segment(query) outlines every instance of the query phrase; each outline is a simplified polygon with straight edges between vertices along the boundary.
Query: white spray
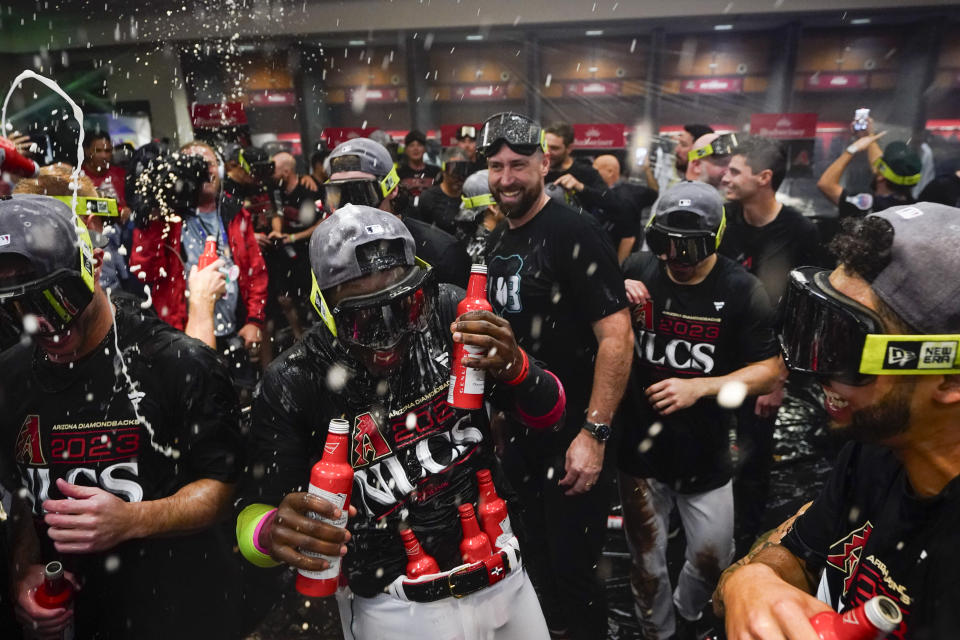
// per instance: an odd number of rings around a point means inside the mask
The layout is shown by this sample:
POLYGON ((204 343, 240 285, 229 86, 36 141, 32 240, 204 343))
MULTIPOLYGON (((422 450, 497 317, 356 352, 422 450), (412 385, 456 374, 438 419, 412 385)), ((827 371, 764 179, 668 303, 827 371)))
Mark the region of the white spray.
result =
MULTIPOLYGON (((4 100, 0 117, 0 134, 7 132, 7 106, 13 93, 25 79, 32 78, 40 82, 62 97, 71 107, 73 116, 79 125, 79 134, 77 146, 77 161, 71 176, 70 188, 72 192, 72 201, 71 208, 77 230, 86 227, 76 213, 78 201, 79 179, 84 156, 83 145, 84 140, 83 111, 55 81, 29 70, 24 70, 14 81, 4 100)), ((130 376, 120 348, 114 305, 110 304, 113 327, 115 354, 115 368, 121 372, 126 382, 133 409, 138 422, 144 426, 148 432, 151 448, 165 456, 175 459, 180 458, 180 451, 172 447, 158 444, 155 439, 155 432, 151 424, 139 412, 139 401, 135 400, 140 394, 135 383, 130 376)), ((78 245, 82 242, 78 236, 78 245)))

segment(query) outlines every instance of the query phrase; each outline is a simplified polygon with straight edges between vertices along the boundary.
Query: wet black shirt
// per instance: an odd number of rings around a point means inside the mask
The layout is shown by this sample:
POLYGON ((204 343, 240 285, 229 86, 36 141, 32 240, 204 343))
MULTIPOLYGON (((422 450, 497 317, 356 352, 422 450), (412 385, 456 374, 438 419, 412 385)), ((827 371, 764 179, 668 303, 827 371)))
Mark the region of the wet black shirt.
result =
POLYGON ((4 394, 0 425, 4 448, 13 454, 20 481, 31 501, 44 561, 59 559, 82 579, 83 589, 77 594, 77 637, 128 638, 229 637, 230 608, 239 604, 229 598, 234 581, 230 539, 215 527, 195 534, 127 541, 107 551, 93 554, 59 554, 48 539, 41 503, 47 499, 64 499, 55 480, 100 488, 130 503, 167 498, 189 483, 205 478, 231 483, 237 480, 243 459, 236 396, 224 366, 212 350, 156 318, 117 309, 120 348, 132 383, 127 382, 115 353, 113 329, 94 352, 71 366, 55 365, 25 346, 0 374, 4 394))
POLYGON ((400 162, 397 167, 397 173, 402 185, 408 189, 412 197, 418 196, 434 184, 435 180, 440 172, 440 168, 434 165, 426 164, 420 169, 414 169, 405 162, 400 162))
POLYGON ((453 284, 465 288, 470 274, 471 261, 463 244, 459 243, 453 236, 429 224, 408 216, 403 216, 402 221, 412 235, 416 245, 416 255, 436 269, 438 281, 453 284))
POLYGON ((820 244, 816 227, 797 210, 784 204, 780 212, 773 221, 762 227, 754 227, 744 220, 741 204, 728 201, 725 205, 726 221, 726 230, 718 251, 744 266, 748 271, 759 278, 775 307, 784 291, 789 272, 799 266, 824 265, 825 259, 820 244))
POLYGON ((292 191, 288 192, 281 188, 275 191, 276 207, 283 219, 282 232, 288 234, 302 231, 310 227, 319 221, 318 212, 315 202, 319 199, 319 193, 310 189, 299 183, 292 191))
POLYGON ((960 207, 960 175, 954 174, 942 175, 937 177, 928 184, 920 193, 919 201, 923 202, 926 201, 939 203, 954 207, 960 207))
POLYGON ((591 324, 627 307, 621 272, 613 249, 594 217, 551 200, 533 219, 517 229, 510 229, 505 220, 493 231, 487 241, 488 297, 495 312, 510 321, 518 342, 529 353, 546 364, 561 379, 567 394, 567 420, 565 436, 569 438, 578 433, 583 423, 592 386, 597 343, 591 324))
POLYGON ((417 200, 415 217, 424 222, 431 224, 461 240, 467 236, 458 229, 457 221, 461 202, 460 197, 450 197, 442 189, 441 185, 437 184, 420 194, 417 200))
POLYGON ((853 608, 876 595, 887 595, 899 604, 904 619, 900 627, 886 638, 929 640, 956 637, 960 624, 960 588, 957 579, 960 563, 957 546, 960 523, 960 478, 955 477, 936 497, 923 498, 914 494, 902 465, 890 450, 880 446, 850 443, 841 452, 827 484, 809 509, 799 517, 781 544, 805 561, 812 572, 824 571, 820 585, 820 598, 839 609, 853 608))
POLYGON ((669 378, 691 379, 726 375, 748 364, 774 357, 778 351, 772 326, 773 316, 768 297, 757 279, 731 260, 720 255, 708 277, 696 285, 679 285, 669 278, 664 264, 647 251, 630 255, 623 265, 625 278, 643 281, 650 294, 650 302, 634 311, 635 355, 630 384, 624 400, 624 432, 620 452, 620 469, 639 477, 652 477, 685 493, 704 492, 721 486, 731 478, 730 434, 735 425, 733 412, 719 408, 714 397, 705 397, 690 407, 664 417, 654 411, 643 392, 650 385, 669 378), (662 425, 659 430, 650 428, 656 423, 662 425))

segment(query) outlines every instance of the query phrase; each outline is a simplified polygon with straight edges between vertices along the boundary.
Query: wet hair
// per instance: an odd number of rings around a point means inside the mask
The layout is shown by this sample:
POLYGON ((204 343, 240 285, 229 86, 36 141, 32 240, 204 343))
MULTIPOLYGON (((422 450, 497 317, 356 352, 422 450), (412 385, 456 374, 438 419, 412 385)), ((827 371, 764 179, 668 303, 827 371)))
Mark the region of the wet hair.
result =
POLYGON ((701 136, 716 132, 709 125, 701 124, 686 124, 682 128, 691 135, 695 142, 701 136))
POLYGON ((569 123, 563 122, 556 122, 545 129, 545 133, 556 135, 562 139, 565 146, 571 145, 574 141, 574 132, 573 128, 569 123))
POLYGON ((103 140, 112 141, 109 132, 101 130, 86 130, 84 133, 84 141, 83 146, 84 150, 91 148, 94 143, 99 140, 103 140))
POLYGON ((758 136, 751 136, 739 144, 733 151, 733 155, 743 155, 747 164, 755 174, 767 170, 771 170, 772 174, 770 185, 775 193, 783 181, 786 171, 786 155, 782 145, 774 140, 758 136))
MULTIPOLYGON (((894 230, 891 224, 885 219, 874 216, 861 217, 853 217, 842 220, 840 230, 829 244, 829 250, 846 270, 858 276, 871 284, 891 262, 894 230)), ((895 329, 905 334, 918 333, 881 299, 877 298, 877 313, 895 329)))

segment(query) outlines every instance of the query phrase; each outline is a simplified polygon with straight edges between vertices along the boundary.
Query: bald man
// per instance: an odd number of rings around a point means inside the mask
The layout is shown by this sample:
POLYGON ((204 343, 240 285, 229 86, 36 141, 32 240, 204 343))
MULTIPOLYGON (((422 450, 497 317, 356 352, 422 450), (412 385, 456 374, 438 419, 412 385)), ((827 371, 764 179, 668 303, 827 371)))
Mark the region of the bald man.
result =
POLYGON ((594 160, 593 167, 622 204, 619 208, 624 213, 617 220, 600 221, 610 235, 616 249, 620 263, 628 257, 637 243, 638 234, 642 236, 641 214, 643 209, 653 204, 657 197, 657 191, 644 186, 623 181, 620 174, 621 168, 618 159, 612 155, 601 155, 594 160))
MULTIPOLYGON (((721 197, 725 197, 721 190, 721 181, 728 167, 731 156, 713 154, 697 159, 690 159, 687 165, 685 176, 687 180, 706 182, 721 192, 721 197)), ((691 148, 691 152, 705 148, 721 137, 716 133, 708 133, 697 138, 691 148)))

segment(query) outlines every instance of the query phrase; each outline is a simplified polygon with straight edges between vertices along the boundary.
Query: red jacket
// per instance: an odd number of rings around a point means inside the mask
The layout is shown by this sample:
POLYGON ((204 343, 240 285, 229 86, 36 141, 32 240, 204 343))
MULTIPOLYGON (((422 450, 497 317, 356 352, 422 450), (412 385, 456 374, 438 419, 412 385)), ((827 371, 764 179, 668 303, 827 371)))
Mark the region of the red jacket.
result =
MULTIPOLYGON (((186 279, 181 243, 181 221, 172 222, 162 219, 149 221, 146 227, 134 229, 132 253, 129 260, 131 274, 141 282, 150 285, 153 306, 162 320, 183 331, 187 321, 186 279)), ((221 206, 221 214, 227 227, 227 234, 233 260, 239 269, 238 283, 240 303, 238 309, 237 328, 251 322, 262 327, 265 319, 264 312, 267 298, 268 276, 266 266, 256 239, 250 213, 242 207, 230 206, 236 201, 226 196, 221 206)))

